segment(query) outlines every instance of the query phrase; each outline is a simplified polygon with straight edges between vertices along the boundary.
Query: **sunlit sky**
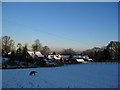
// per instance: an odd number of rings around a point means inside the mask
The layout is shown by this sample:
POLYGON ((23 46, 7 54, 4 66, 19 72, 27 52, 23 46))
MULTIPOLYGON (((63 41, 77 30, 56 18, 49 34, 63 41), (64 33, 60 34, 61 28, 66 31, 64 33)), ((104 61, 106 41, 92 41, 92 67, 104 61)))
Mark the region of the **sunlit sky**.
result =
POLYGON ((118 6, 116 2, 102 2, 104 3, 96 2, 67 2, 57 2, 59 3, 51 2, 44 2, 46 3, 40 2, 35 2, 37 3, 29 2, 18 2, 14 3, 10 2, 4 2, 2 5, 2 20, 3 18, 2 25, 2 35, 4 36, 6 35, 11 37, 15 42, 15 44, 20 43, 24 44, 27 43, 30 47, 32 43, 33 44, 36 39, 39 39, 43 46, 47 45, 48 46, 53 50, 61 50, 64 48, 72 48, 75 50, 85 50, 94 47, 101 47, 106 45, 112 40, 118 40, 118 6))

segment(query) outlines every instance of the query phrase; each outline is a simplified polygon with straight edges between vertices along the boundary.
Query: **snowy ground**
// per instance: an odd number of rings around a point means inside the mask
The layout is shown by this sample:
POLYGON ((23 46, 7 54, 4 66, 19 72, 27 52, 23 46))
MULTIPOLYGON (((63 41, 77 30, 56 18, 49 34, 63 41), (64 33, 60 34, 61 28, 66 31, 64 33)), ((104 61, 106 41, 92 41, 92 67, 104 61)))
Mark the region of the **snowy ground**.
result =
POLYGON ((2 75, 3 73, 3 80, 2 84, 3 88, 117 88, 118 86, 118 64, 116 63, 88 63, 86 64, 82 64, 66 65, 61 67, 41 68, 23 69, 19 69, 3 70, 2 75), (35 76, 29 76, 29 72, 32 70, 34 70, 38 72, 35 76))
POLYGON ((2 70, 0 70, 0 90, 2 90, 2 70))

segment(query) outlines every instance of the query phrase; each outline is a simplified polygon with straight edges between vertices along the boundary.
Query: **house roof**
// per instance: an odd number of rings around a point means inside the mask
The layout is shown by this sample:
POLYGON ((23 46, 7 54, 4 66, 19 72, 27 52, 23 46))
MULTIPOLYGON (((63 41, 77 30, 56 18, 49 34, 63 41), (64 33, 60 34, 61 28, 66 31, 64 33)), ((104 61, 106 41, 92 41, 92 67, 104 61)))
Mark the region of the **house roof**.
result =
POLYGON ((35 54, 39 57, 45 57, 40 53, 42 52, 37 51, 35 54))
POLYGON ((35 51, 37 52, 32 51, 28 51, 29 55, 33 57, 36 55, 38 57, 44 57, 41 53, 40 51, 35 51))

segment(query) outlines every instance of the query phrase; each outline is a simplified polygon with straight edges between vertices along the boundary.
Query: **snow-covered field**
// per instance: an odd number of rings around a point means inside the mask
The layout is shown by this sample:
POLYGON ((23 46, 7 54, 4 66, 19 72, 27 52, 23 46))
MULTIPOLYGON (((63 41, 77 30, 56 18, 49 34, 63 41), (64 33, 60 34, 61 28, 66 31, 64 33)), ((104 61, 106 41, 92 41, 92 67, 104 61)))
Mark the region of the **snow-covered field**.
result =
POLYGON ((0 70, 0 90, 2 90, 2 70, 0 70))
POLYGON ((2 87, 5 88, 117 88, 118 86, 118 64, 116 63, 88 63, 86 64, 81 64, 67 65, 60 67, 41 68, 21 69, 17 69, 3 70, 2 72, 3 76, 2 79, 3 79, 2 83, 2 87), (29 72, 31 71, 34 70, 38 72, 35 76, 29 76, 29 72))

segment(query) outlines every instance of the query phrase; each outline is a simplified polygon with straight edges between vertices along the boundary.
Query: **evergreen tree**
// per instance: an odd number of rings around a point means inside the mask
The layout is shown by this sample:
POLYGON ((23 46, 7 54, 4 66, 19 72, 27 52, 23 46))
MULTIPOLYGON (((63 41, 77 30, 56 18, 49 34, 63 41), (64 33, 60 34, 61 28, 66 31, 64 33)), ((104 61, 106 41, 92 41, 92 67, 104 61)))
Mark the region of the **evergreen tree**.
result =
POLYGON ((18 48, 16 51, 16 60, 21 61, 22 61, 22 44, 20 43, 19 42, 17 46, 18 48))
POLYGON ((28 62, 27 59, 28 51, 27 53, 28 48, 27 50, 27 46, 26 44, 23 48, 22 55, 23 60, 26 62, 28 62))
POLYGON ((16 52, 12 51, 10 57, 10 61, 13 61, 14 63, 15 59, 15 53, 16 52))

